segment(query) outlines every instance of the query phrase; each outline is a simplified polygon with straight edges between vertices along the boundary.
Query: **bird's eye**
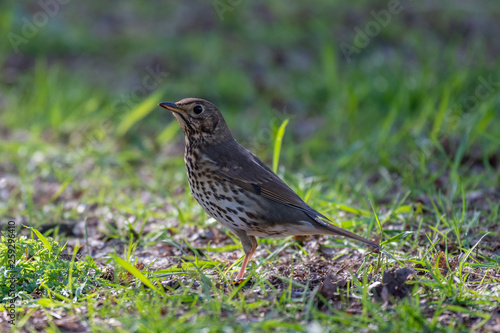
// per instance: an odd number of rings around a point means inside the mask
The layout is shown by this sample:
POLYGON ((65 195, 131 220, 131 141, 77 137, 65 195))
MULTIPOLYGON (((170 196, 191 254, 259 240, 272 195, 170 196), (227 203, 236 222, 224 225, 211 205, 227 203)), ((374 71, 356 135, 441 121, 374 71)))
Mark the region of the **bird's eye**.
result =
POLYGON ((193 109, 193 110, 195 114, 199 114, 203 111, 203 107, 199 105, 196 105, 193 109))

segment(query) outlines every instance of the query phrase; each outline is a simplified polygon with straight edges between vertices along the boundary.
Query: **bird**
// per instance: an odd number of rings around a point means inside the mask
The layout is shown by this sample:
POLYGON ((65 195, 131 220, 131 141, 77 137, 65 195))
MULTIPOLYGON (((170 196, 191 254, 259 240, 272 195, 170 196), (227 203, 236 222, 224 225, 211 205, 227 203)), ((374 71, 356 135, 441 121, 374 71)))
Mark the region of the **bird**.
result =
POLYGON ((280 238, 289 236, 312 235, 322 234, 348 237, 363 242, 378 251, 379 245, 367 239, 332 224, 328 218, 311 207, 305 202, 280 178, 263 162, 255 155, 237 142, 231 133, 219 109, 208 100, 197 98, 185 98, 177 102, 161 102, 157 104, 170 111, 176 118, 185 136, 185 147, 184 158, 191 194, 209 215, 233 232, 239 239, 243 248, 244 258, 236 280, 242 281, 248 263, 257 249, 256 237, 280 238))

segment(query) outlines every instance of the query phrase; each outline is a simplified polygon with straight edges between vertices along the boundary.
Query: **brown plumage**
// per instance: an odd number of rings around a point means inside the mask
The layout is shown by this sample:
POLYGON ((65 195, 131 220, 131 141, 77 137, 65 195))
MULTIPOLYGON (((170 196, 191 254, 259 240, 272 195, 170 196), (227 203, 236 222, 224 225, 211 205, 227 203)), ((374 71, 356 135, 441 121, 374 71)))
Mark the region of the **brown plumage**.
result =
POLYGON ((257 244, 255 237, 283 237, 291 235, 311 235, 318 234, 341 235, 358 240, 378 249, 378 245, 362 237, 329 223, 327 218, 309 206, 268 167, 257 157, 238 143, 231 134, 222 115, 215 105, 205 99, 187 98, 176 103, 164 102, 158 104, 171 111, 178 121, 185 135, 185 162, 192 195, 209 215, 213 217, 235 233, 240 238, 245 254, 242 267, 236 279, 242 279, 248 262, 256 250, 257 244))

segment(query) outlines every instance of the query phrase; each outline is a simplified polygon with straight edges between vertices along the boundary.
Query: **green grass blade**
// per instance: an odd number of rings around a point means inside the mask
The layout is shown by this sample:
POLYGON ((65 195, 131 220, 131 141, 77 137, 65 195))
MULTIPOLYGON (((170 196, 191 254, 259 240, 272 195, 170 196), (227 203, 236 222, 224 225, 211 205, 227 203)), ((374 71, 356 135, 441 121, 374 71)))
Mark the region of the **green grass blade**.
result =
POLYGON ((431 133, 431 137, 433 141, 436 141, 443 122, 444 118, 445 115, 448 110, 449 101, 450 93, 449 89, 446 89, 443 94, 436 117, 434 121, 431 133))
POLYGON ((280 154, 281 152, 282 141, 285 131, 285 129, 287 125, 289 120, 285 119, 278 129, 274 142, 273 161, 273 172, 277 172, 280 154))
POLYGON ((166 294, 165 293, 152 284, 150 280, 135 267, 130 264, 130 263, 119 257, 115 255, 111 255, 111 256, 116 262, 118 264, 128 271, 130 273, 136 278, 139 280, 145 285, 156 292, 157 293, 164 296, 166 294))
POLYGON ((116 133, 119 137, 124 135, 131 127, 147 115, 157 106, 157 104, 164 92, 163 89, 158 89, 147 98, 139 104, 125 116, 121 122, 116 129, 116 133))
POLYGON ((37 230, 31 227, 26 227, 29 229, 36 234, 36 235, 44 245, 47 249, 50 257, 52 256, 52 246, 45 236, 37 230))
POLYGON ((156 141, 157 143, 161 145, 166 143, 173 139, 176 134, 180 129, 180 127, 176 120, 170 122, 164 130, 157 136, 156 141))

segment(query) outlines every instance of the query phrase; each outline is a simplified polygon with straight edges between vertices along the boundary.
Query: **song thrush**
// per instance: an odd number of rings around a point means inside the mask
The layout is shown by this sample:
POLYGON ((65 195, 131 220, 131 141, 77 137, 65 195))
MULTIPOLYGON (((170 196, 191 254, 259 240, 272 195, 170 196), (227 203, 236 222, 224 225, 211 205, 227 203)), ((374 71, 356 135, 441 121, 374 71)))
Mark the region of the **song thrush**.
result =
POLYGON ((318 234, 341 235, 361 241, 378 250, 378 245, 362 237, 329 223, 327 218, 309 206, 256 156, 237 142, 233 137, 221 113, 214 104, 206 100, 195 98, 186 98, 175 103, 163 102, 158 105, 173 113, 185 134, 185 163, 192 195, 207 213, 235 233, 241 241, 245 255, 237 280, 242 279, 247 265, 257 247, 256 237, 283 237, 291 235, 311 235, 318 234))

